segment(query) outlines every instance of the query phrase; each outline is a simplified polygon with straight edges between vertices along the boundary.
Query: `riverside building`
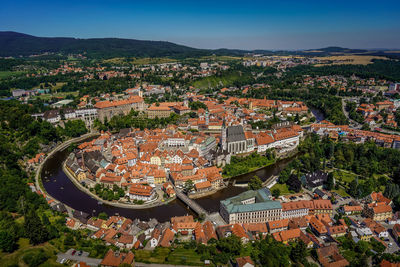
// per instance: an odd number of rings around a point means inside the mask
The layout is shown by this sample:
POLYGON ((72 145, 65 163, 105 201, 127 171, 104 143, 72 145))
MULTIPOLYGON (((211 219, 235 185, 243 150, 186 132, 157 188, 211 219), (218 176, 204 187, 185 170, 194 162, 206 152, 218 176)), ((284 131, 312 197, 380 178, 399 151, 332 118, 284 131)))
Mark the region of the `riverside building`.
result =
POLYGON ((282 206, 280 202, 271 200, 271 194, 268 188, 263 188, 258 190, 250 190, 242 193, 234 197, 229 198, 220 202, 220 213, 222 217, 228 224, 239 223, 259 223, 271 221, 280 220, 282 216, 282 206))

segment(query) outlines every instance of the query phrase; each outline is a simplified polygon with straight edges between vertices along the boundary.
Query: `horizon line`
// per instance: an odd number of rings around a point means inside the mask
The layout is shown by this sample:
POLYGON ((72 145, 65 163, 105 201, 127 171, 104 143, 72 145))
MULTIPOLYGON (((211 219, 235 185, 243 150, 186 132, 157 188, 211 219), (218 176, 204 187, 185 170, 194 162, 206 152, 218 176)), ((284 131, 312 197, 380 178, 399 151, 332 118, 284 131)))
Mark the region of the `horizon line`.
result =
POLYGON ((102 39, 114 39, 135 40, 139 41, 162 42, 167 42, 196 49, 203 50, 224 50, 222 49, 231 50, 239 50, 251 52, 260 51, 267 51, 276 52, 283 51, 292 52, 312 50, 316 50, 329 48, 333 48, 335 47, 345 49, 363 50, 374 51, 380 51, 384 50, 388 51, 395 50, 400 50, 400 48, 390 47, 373 48, 351 47, 347 47, 336 45, 330 45, 323 47, 315 48, 295 48, 291 49, 269 48, 258 48, 254 49, 236 48, 218 47, 220 48, 201 48, 184 44, 178 42, 166 40, 144 39, 140 39, 125 37, 89 37, 91 38, 83 37, 61 36, 40 36, 34 35, 27 33, 10 30, 0 30, 0 33, 14 33, 26 35, 39 38, 70 38, 79 40, 102 39))

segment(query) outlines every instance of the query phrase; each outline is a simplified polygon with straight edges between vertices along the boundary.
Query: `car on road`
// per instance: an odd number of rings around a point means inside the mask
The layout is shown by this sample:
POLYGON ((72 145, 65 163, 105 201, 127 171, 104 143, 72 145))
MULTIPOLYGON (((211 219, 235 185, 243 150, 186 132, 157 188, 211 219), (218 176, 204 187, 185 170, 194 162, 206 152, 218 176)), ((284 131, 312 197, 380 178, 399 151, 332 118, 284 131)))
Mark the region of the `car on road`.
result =
POLYGON ((77 250, 73 250, 71 254, 72 256, 75 255, 76 251, 77 250))
POLYGON ((83 252, 84 251, 79 251, 78 256, 81 256, 83 252))

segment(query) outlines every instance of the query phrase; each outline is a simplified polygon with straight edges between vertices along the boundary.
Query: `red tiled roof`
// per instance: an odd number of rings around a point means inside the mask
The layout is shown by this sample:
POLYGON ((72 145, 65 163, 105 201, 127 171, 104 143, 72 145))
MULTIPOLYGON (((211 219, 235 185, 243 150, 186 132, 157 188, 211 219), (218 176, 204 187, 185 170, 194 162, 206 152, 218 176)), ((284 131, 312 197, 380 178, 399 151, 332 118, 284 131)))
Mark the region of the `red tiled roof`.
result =
POLYGON ((106 266, 110 266, 117 267, 122 264, 124 263, 131 264, 133 263, 134 255, 132 252, 124 253, 115 252, 110 249, 107 253, 103 259, 100 264, 106 266))

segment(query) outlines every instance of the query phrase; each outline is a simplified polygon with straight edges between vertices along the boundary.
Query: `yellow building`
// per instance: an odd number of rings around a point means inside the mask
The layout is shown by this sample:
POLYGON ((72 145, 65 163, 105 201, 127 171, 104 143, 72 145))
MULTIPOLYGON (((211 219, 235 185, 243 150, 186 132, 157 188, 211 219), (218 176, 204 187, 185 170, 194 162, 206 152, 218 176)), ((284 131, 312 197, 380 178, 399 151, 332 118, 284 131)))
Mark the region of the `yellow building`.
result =
POLYGON ((364 215, 369 218, 371 218, 375 221, 384 221, 384 220, 392 218, 392 207, 383 202, 380 202, 376 203, 371 203, 367 205, 365 205, 364 210, 364 215))
POLYGON ((312 201, 313 205, 313 207, 311 210, 313 214, 327 214, 332 215, 333 213, 333 209, 331 201, 327 199, 318 199, 312 201))
POLYGON ((360 240, 364 241, 369 242, 372 237, 372 232, 369 228, 365 227, 366 228, 358 228, 357 227, 356 232, 360 240))
POLYGON ((210 130, 221 131, 222 127, 222 122, 210 122, 208 126, 209 131, 210 130))
POLYGON ((156 165, 161 166, 161 158, 158 156, 152 156, 150 159, 150 163, 156 165))
POLYGON ((154 173, 154 183, 157 184, 161 184, 165 183, 167 179, 166 178, 166 172, 163 170, 155 170, 154 173))
POLYGON ((82 171, 81 171, 79 172, 78 173, 76 179, 80 182, 86 179, 86 173, 82 171))
POLYGON ((149 118, 153 119, 157 117, 160 118, 166 118, 170 116, 170 115, 173 111, 167 106, 159 106, 153 105, 149 107, 146 112, 149 118))

